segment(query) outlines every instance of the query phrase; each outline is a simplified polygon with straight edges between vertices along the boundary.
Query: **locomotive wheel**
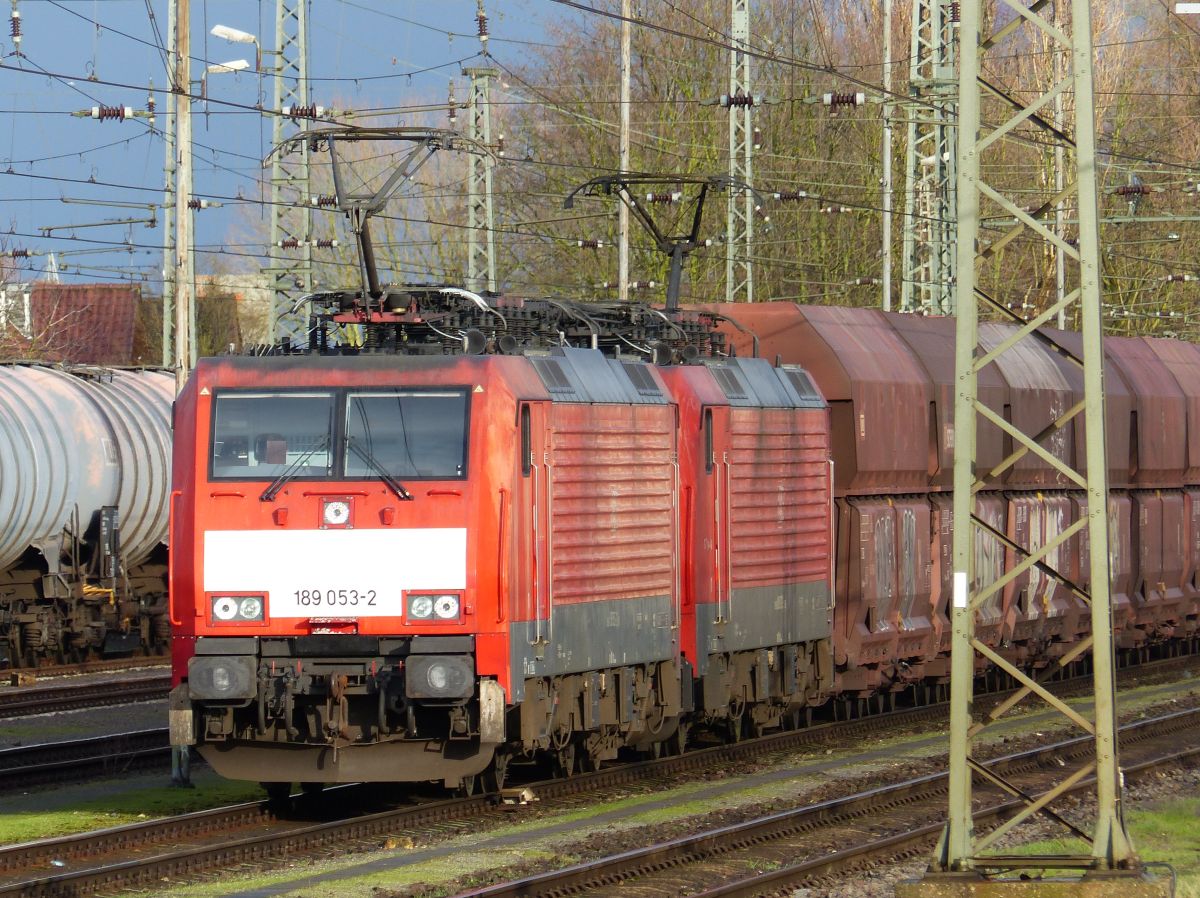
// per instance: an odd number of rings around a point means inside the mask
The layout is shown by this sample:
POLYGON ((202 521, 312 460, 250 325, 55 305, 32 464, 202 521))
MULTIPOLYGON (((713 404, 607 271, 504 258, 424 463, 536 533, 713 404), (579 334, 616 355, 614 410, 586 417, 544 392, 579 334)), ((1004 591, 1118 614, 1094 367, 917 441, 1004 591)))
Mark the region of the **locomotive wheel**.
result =
POLYGON ((508 752, 496 751, 492 762, 481 775, 484 790, 489 793, 497 793, 504 788, 509 760, 508 752))
POLYGON ((673 756, 681 755, 685 752, 687 740, 690 729, 690 724, 681 720, 677 725, 675 732, 667 739, 665 745, 668 755, 673 756))
POLYGON ((474 795, 479 790, 480 782, 480 775, 474 774, 469 776, 463 777, 458 788, 453 791, 457 797, 468 798, 474 795))
POLYGON ((575 745, 572 743, 556 750, 554 757, 554 762, 556 775, 566 778, 571 777, 575 772, 575 768, 576 750, 575 745))
POLYGON ((745 713, 747 705, 745 699, 742 698, 730 703, 726 723, 727 738, 729 742, 736 743, 741 742, 745 735, 745 713))
POLYGON ((267 798, 269 805, 273 808, 284 808, 288 806, 290 802, 291 782, 262 782, 261 785, 267 793, 267 798))

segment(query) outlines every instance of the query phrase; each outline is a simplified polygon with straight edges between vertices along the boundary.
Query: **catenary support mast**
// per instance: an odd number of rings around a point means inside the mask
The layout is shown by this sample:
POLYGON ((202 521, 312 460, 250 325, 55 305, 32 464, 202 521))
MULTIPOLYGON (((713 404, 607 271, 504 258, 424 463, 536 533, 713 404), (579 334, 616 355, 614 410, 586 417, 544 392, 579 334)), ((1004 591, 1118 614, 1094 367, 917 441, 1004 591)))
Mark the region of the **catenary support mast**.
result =
MULTIPOLYGON (((272 156, 269 253, 273 287, 270 342, 288 341, 307 344, 307 318, 304 312, 292 312, 297 295, 309 292, 313 289, 312 258, 312 212, 309 184, 309 150, 303 145, 290 154, 276 153, 272 156)), ((315 117, 315 110, 309 106, 307 67, 307 0, 276 0, 275 32, 274 113, 272 117, 272 146, 279 147, 298 120, 315 117)))
POLYGON ((493 174, 495 158, 490 151, 492 140, 490 89, 492 79, 498 76, 498 70, 490 67, 472 67, 463 69, 463 74, 470 78, 470 94, 468 110, 470 139, 490 149, 488 153, 468 155, 468 245, 466 283, 469 290, 494 292, 496 288, 496 272, 493 197, 493 174))
POLYGON ((905 206, 901 298, 901 311, 945 315, 954 313, 955 254, 954 250, 956 97, 959 88, 955 80, 955 46, 958 39, 957 0, 912 0, 909 89, 913 101, 907 104, 908 132, 906 159, 905 206))
POLYGON ((901 898, 1024 896, 1154 896, 1171 894, 1169 881, 1151 878, 1140 865, 1124 826, 1116 735, 1102 343, 1102 320, 1090 0, 1070 0, 1070 27, 1043 17, 1047 2, 1013 3, 1021 15, 983 21, 981 0, 963 0, 959 87, 956 369, 949 818, 930 871, 923 880, 897 887, 901 898), (972 775, 1004 784, 973 755, 975 738, 1029 695, 1041 698, 1083 731, 1091 746, 1079 767, 1063 769, 1061 781, 1042 797, 1020 795, 1027 803, 1017 814, 986 834, 976 834, 972 816, 972 775), (1074 583, 1074 592, 1090 608, 1091 634, 1036 676, 975 636, 976 619, 1004 586, 1035 564, 1062 582, 1068 579, 1055 568, 1059 547, 1075 536, 1087 540, 1090 569, 1086 588, 1074 583), (1082 355, 1060 346, 1060 352, 1083 368, 1084 398, 1036 433, 1026 432, 978 398, 979 372, 1032 339, 1054 340, 1038 328, 1056 320, 1060 307, 1076 310, 1082 326, 1082 355), (975 494, 1030 452, 1036 454, 1086 497, 1086 514, 1039 547, 1026 546, 976 515, 975 494), (1096 817, 1090 833, 1078 828, 1076 834, 1091 838, 1089 851, 1072 856, 1011 856, 997 850, 999 840, 1021 822, 1050 809, 1070 787, 1095 776, 1096 817), (1008 310, 985 275, 995 254, 1004 249, 1006 271, 1035 271, 1048 247, 1056 247, 1066 256, 1070 291, 1028 321, 1008 310), (1045 141, 1068 143, 1065 187, 1031 214, 1019 184, 1000 163, 1026 158, 1032 178, 1045 141), (983 73, 997 68, 1029 39, 1034 28, 1063 59, 1061 70, 1048 65, 1021 92, 1027 103, 987 82, 983 73), (1042 684, 1057 670, 1091 651, 1094 706, 1083 710, 1064 704, 1042 684), (984 715, 974 715, 973 694, 977 661, 990 662, 1019 683, 1018 692, 984 715), (1015 451, 991 471, 976 471, 976 429, 980 417, 1009 436, 1015 451), (984 582, 974 563, 978 548, 1002 546, 1019 562, 995 582, 984 582), (1079 214, 1078 244, 1067 244, 1054 230, 1054 209, 1060 198, 1079 214), (980 315, 1019 325, 1002 343, 981 342, 980 315), (1055 96, 1073 93, 1073 112, 1059 129, 1048 120, 1055 96), (981 220, 1012 216, 1014 226, 982 244, 981 220), (1086 443, 1086 465, 1079 466, 1070 441, 1050 438, 1071 426, 1086 443))
POLYGON ((174 359, 176 393, 181 390, 194 363, 194 337, 191 326, 195 301, 191 257, 191 232, 192 216, 188 203, 192 191, 190 63, 190 0, 173 0, 176 26, 172 89, 175 102, 176 131, 175 136, 174 251, 172 260, 174 283, 174 359))
MULTIPOLYGON (((176 116, 170 108, 162 118, 165 150, 164 155, 164 191, 162 223, 163 231, 163 250, 162 364, 164 368, 172 368, 174 357, 175 255, 175 241, 174 206, 176 167, 176 116)), ((167 46, 174 48, 177 44, 176 3, 172 0, 168 4, 167 46)), ((175 53, 168 53, 166 57, 169 68, 167 73, 169 87, 175 88, 175 53)))
MULTIPOLYGON (((749 0, 731 0, 731 36, 729 93, 726 99, 729 113, 729 177, 733 183, 752 184, 752 149, 753 141, 752 110, 754 102, 751 86, 751 60, 747 51, 750 39, 749 0)), ((750 302, 754 301, 752 256, 754 196, 749 190, 738 190, 731 188, 728 192, 726 238, 726 302, 750 302)))

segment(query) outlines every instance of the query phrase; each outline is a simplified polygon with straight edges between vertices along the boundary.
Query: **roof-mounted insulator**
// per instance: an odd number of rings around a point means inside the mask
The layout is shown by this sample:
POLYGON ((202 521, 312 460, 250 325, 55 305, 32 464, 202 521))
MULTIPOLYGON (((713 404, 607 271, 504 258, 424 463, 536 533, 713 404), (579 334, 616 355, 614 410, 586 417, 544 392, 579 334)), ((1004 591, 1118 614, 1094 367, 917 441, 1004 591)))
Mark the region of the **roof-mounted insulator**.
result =
POLYGON ((806 191, 800 190, 788 190, 773 193, 773 197, 776 201, 783 202, 790 202, 799 201, 803 199, 810 198, 806 191))
POLYGON ((133 111, 132 107, 124 106, 92 106, 90 113, 91 118, 101 121, 112 120, 124 121, 127 118, 133 117, 133 111))
MULTIPOLYGON (((652 289, 659 285, 654 281, 632 281, 627 284, 630 290, 643 290, 652 289)), ((618 282, 610 281, 604 281, 594 285, 596 289, 617 289, 619 285, 618 282)))
POLYGON ((278 248, 287 249, 295 249, 299 248, 300 242, 298 238, 293 237, 279 240, 276 244, 278 248))
POLYGON ((324 195, 318 195, 310 196, 310 204, 315 207, 331 207, 336 206, 337 202, 336 196, 326 194, 324 195))
POLYGON ((307 104, 301 105, 297 104, 288 106, 283 108, 283 114, 287 117, 293 120, 308 119, 318 119, 324 116, 325 112, 325 107, 313 104, 307 104))
POLYGON ((601 248, 606 245, 602 240, 596 239, 581 239, 577 241, 578 248, 595 249, 601 248))
POLYGON ((489 29, 488 18, 484 9, 482 0, 478 0, 476 18, 478 35, 481 45, 486 49, 487 42, 489 38, 489 29))
POLYGON ((720 106, 724 108, 733 108, 752 107, 761 103, 761 98, 756 95, 750 94, 744 94, 739 90, 738 94, 730 95, 721 95, 720 100, 720 106))
POLYGON ((827 93, 823 95, 823 105, 829 108, 831 113, 835 113, 843 107, 854 107, 866 105, 866 97, 864 93, 858 93, 827 93))
POLYGON ((645 196, 647 202, 653 204, 670 204, 682 201, 682 192, 674 191, 676 192, 657 192, 647 193, 645 196))
POLYGON ((1171 274, 1163 277, 1162 280, 1165 282, 1186 282, 1200 280, 1200 276, 1193 274, 1171 274))
POLYGON ((308 245, 315 248, 325 249, 338 247, 340 243, 335 239, 322 238, 308 241, 308 245))

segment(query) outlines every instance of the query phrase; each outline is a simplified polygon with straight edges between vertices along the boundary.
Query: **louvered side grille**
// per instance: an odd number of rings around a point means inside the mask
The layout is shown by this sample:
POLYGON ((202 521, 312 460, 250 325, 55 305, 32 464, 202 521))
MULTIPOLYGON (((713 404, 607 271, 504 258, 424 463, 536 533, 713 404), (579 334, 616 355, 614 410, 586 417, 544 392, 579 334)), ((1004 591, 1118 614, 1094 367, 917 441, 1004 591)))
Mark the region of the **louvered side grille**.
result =
POLYGON ((668 595, 672 592, 674 407, 668 406, 623 406, 555 404, 551 415, 553 595, 555 604, 668 595))
POLYGON ((731 414, 732 434, 730 458, 730 516, 733 587, 737 589, 810 581, 828 577, 829 525, 828 441, 824 412, 802 412, 784 409, 733 409, 731 414))

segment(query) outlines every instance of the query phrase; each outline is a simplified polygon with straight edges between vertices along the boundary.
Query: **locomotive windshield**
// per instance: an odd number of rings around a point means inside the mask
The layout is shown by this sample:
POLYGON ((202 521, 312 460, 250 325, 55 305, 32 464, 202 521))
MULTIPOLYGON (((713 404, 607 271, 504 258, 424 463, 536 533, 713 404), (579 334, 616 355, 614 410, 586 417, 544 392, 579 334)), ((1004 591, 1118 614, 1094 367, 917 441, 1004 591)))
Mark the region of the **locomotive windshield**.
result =
POLYGON ((468 400, 466 389, 416 390, 387 389, 366 391, 261 391, 219 390, 214 399, 209 477, 214 480, 331 479, 374 479, 382 475, 402 479, 460 479, 465 477, 468 400))
POLYGON ((365 452, 349 452, 344 459, 347 478, 375 476, 370 461, 375 460, 390 475, 401 478, 457 479, 464 476, 465 463, 467 399, 464 391, 433 392, 392 391, 348 394, 346 408, 346 440, 348 445, 361 447, 365 452))
POLYGON ((334 416, 334 395, 329 392, 240 392, 220 394, 215 398, 212 440, 212 478, 217 479, 272 479, 294 464, 296 477, 328 477, 332 473, 333 459, 331 433, 334 416))

